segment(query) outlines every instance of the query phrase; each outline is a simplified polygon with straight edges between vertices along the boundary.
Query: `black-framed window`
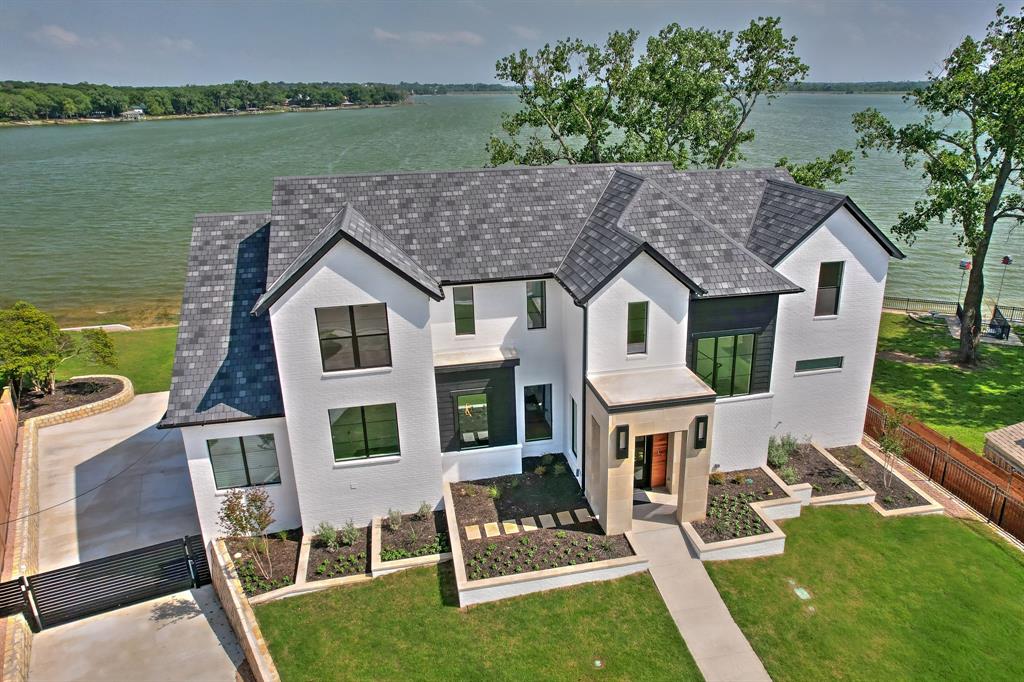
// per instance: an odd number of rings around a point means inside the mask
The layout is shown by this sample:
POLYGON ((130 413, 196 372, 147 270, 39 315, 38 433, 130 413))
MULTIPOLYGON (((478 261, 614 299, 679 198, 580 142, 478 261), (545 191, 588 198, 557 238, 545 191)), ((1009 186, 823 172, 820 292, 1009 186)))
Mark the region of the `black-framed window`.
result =
POLYGON ((526 282, 526 297, 527 325, 528 329, 540 329, 546 327, 546 282, 542 280, 526 282))
POLYGON ((627 354, 641 354, 646 353, 647 349, 648 303, 648 301, 628 302, 627 323, 627 354))
POLYGON ((552 438, 552 411, 551 402, 552 388, 550 384, 525 386, 524 389, 525 441, 532 441, 547 440, 552 438))
POLYGON ((721 396, 749 394, 754 355, 755 337, 752 333, 744 334, 702 337, 697 339, 694 365, 697 375, 716 391, 721 396))
POLYGON ((821 316, 837 315, 838 311, 844 266, 844 262, 824 262, 820 264, 814 316, 821 316))
POLYGON ((795 366, 795 372, 807 372, 825 369, 838 369, 843 367, 843 356, 828 357, 800 360, 796 361, 795 366))
POLYGON ((392 403, 332 409, 328 410, 332 444, 335 461, 395 455, 400 455, 400 448, 396 405, 392 403))
POLYGON ((391 360, 386 303, 319 308, 315 311, 321 352, 323 371, 333 371, 390 366, 391 360))
POLYGON ((453 300, 455 327, 455 331, 456 335, 470 335, 475 334, 475 316, 473 286, 458 286, 453 288, 453 300))
POLYGON ((453 394, 456 428, 460 450, 485 447, 490 446, 488 395, 486 390, 462 392, 453 394))
POLYGON ((571 450, 575 456, 577 453, 577 404, 574 398, 570 397, 571 407, 571 450))
POLYGON ((208 451, 214 475, 215 485, 218 490, 280 483, 280 474, 274 438, 272 434, 257 435, 211 439, 207 440, 208 451))

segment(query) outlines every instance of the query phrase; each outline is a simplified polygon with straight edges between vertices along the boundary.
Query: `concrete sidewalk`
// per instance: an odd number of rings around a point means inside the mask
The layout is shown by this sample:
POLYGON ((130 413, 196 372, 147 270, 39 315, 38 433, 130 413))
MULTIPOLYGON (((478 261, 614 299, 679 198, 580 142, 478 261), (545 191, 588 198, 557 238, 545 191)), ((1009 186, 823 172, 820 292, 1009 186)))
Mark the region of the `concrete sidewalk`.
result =
POLYGON ((634 507, 633 529, 630 537, 637 552, 646 556, 650 563, 650 571, 666 605, 686 643, 698 667, 708 682, 759 682, 771 680, 764 667, 729 612, 701 562, 691 554, 674 516, 674 506, 647 504, 634 507))

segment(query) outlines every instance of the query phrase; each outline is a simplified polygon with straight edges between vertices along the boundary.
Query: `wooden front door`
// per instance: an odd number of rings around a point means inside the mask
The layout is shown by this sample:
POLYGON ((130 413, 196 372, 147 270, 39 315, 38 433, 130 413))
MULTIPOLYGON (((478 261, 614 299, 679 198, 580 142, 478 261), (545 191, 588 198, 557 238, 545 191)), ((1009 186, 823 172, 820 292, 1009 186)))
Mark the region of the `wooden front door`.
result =
POLYGON ((650 485, 652 488, 663 487, 666 483, 668 445, 668 434, 655 434, 652 438, 650 461, 651 472, 650 477, 650 485))

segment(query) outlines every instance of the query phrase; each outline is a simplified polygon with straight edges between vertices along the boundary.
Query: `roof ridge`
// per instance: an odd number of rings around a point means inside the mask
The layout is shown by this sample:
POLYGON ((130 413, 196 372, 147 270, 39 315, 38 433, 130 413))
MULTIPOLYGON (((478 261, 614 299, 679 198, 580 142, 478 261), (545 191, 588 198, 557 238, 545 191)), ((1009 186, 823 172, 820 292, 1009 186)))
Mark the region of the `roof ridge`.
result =
MULTIPOLYGON (((282 180, 292 180, 319 179, 343 177, 347 178, 360 177, 395 176, 450 175, 485 173, 494 173, 533 170, 569 171, 582 168, 616 168, 622 166, 622 162, 606 162, 604 163, 553 165, 538 166, 532 165, 520 165, 442 170, 386 170, 351 173, 335 173, 316 175, 277 176, 273 179, 275 183, 282 180)), ((627 165, 647 167, 670 166, 670 162, 653 161, 655 162, 631 162, 627 165)))
POLYGON ((205 217, 241 216, 258 215, 271 215, 273 211, 269 210, 237 211, 215 212, 204 212, 194 214, 194 218, 205 217))
MULTIPOLYGON (((615 168, 608 178, 603 188, 596 198, 590 211, 582 222, 580 227, 572 241, 560 260, 558 265, 554 268, 553 273, 557 273, 562 267, 593 217, 602 200, 606 194, 617 172, 621 172, 643 181, 645 178, 615 168)), ((614 224, 616 231, 637 245, 642 245, 634 236, 623 230, 619 227, 622 216, 627 212, 629 207, 632 203, 635 193, 614 224)))
POLYGON ((765 182, 782 186, 792 190, 800 191, 811 194, 823 195, 841 200, 849 199, 849 195, 822 189, 810 187, 795 182, 790 182, 779 180, 772 178, 766 178, 765 182))

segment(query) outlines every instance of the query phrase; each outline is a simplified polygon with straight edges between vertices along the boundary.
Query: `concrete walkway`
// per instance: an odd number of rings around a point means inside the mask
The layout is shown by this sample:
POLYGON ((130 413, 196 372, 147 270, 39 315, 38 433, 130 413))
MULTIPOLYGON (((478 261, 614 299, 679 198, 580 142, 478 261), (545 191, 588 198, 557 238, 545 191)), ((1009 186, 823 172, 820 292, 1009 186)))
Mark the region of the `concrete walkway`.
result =
POLYGON ((631 539, 637 551, 648 558, 652 575, 665 603, 700 670, 708 682, 759 682, 771 680, 764 667, 729 612, 701 562, 691 554, 674 516, 675 507, 655 504, 634 506, 634 518, 631 539))
POLYGON ((168 393, 139 394, 130 403, 106 413, 42 429, 38 440, 40 528, 39 569, 46 571, 200 532, 182 439, 178 430, 158 430, 154 427, 166 409, 168 393))

